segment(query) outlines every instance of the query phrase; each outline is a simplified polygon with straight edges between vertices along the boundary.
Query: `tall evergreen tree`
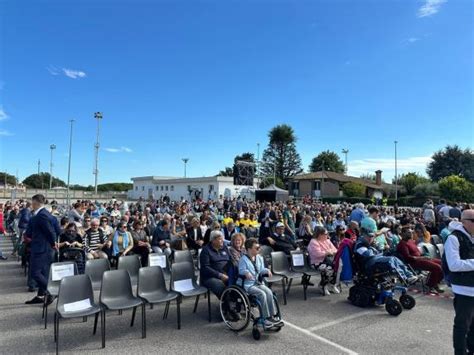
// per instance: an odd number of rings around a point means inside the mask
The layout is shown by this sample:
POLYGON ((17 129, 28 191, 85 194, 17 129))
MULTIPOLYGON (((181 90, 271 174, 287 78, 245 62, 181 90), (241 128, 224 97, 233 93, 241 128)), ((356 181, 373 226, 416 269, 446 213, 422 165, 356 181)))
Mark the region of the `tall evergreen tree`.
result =
POLYGON ((312 162, 309 167, 310 172, 315 172, 324 170, 329 171, 340 173, 345 173, 345 168, 344 163, 340 160, 339 156, 334 152, 328 150, 320 153, 320 154, 313 158, 312 162))
POLYGON ((297 140, 292 127, 286 124, 274 126, 268 133, 269 141, 268 146, 263 153, 261 171, 263 177, 272 177, 275 171, 276 177, 281 179, 285 184, 289 178, 302 172, 301 164, 301 159, 296 149, 296 140, 297 140))

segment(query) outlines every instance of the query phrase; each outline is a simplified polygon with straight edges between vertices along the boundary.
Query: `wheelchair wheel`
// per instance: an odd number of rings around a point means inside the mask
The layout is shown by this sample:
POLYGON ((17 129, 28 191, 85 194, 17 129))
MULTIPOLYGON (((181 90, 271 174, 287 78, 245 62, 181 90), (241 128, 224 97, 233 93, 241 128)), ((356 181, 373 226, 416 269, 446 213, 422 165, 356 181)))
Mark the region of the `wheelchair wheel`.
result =
POLYGON ((407 294, 403 294, 399 299, 400 302, 403 308, 408 310, 412 309, 416 305, 416 301, 412 296, 407 294))
POLYGON ((261 337, 261 333, 258 328, 257 326, 254 326, 252 331, 252 335, 255 340, 259 340, 261 337))
POLYGON ((385 307, 386 311, 391 315, 393 316, 397 316, 402 313, 403 307, 402 309, 402 305, 399 301, 391 299, 388 299, 386 302, 385 307))
POLYGON ((251 316, 250 302, 248 297, 244 290, 236 286, 230 286, 223 291, 220 301, 220 310, 222 318, 226 325, 233 331, 240 331, 246 328, 250 322, 251 316))

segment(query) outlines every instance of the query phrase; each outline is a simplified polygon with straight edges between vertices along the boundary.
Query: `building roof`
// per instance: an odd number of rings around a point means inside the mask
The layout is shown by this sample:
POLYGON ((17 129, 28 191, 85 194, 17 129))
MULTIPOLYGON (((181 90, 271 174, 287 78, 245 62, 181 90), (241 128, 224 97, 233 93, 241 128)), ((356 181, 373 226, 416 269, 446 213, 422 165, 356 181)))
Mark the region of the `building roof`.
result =
POLYGON ((356 177, 350 176, 343 174, 330 171, 320 171, 316 172, 296 175, 292 178, 294 181, 309 180, 321 180, 324 176, 324 179, 333 180, 340 182, 352 182, 359 183, 367 187, 374 189, 382 189, 389 186, 390 188, 391 184, 383 183, 381 185, 377 185, 373 180, 369 180, 356 177))
POLYGON ((155 184, 159 184, 162 183, 167 184, 176 183, 183 183, 190 184, 194 183, 213 182, 222 182, 233 183, 233 177, 218 176, 202 177, 183 178, 177 177, 171 177, 149 176, 142 177, 134 177, 130 179, 134 182, 143 181, 151 181, 155 184))

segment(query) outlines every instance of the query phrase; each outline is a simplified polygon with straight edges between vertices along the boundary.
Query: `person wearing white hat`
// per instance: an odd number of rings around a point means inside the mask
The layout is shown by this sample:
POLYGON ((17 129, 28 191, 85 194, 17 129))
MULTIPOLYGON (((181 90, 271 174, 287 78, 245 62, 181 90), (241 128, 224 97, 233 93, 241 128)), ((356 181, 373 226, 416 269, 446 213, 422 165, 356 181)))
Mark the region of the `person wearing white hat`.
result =
POLYGON ((282 251, 289 255, 291 251, 296 250, 297 246, 293 239, 285 234, 285 226, 282 222, 278 222, 275 227, 275 232, 270 239, 270 246, 276 251, 282 251))

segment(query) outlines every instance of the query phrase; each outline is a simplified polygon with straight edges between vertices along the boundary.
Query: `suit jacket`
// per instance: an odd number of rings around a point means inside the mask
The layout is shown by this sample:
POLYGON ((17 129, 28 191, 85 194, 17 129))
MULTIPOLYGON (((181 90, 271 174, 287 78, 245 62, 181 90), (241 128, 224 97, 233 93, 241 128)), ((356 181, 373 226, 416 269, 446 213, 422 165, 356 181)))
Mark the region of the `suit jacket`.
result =
MULTIPOLYGON (((40 254, 46 252, 50 252, 55 243, 57 236, 57 227, 54 222, 55 218, 44 208, 35 215, 30 219, 26 233, 26 234, 31 240, 30 246, 32 254, 40 254)), ((56 222, 57 225, 57 219, 56 222)))
MULTIPOLYGON (((265 209, 261 211, 258 218, 258 222, 261 223, 261 227, 265 227, 265 223, 264 218, 265 220, 266 213, 265 209)), ((270 227, 272 227, 272 225, 277 219, 275 211, 271 210, 270 211, 269 215, 270 219, 274 221, 270 223, 270 227)))
POLYGON ((187 234, 186 243, 189 249, 198 249, 201 247, 195 242, 199 240, 204 240, 201 229, 199 226, 197 229, 197 237, 195 240, 194 229, 192 227, 187 229, 187 234))

